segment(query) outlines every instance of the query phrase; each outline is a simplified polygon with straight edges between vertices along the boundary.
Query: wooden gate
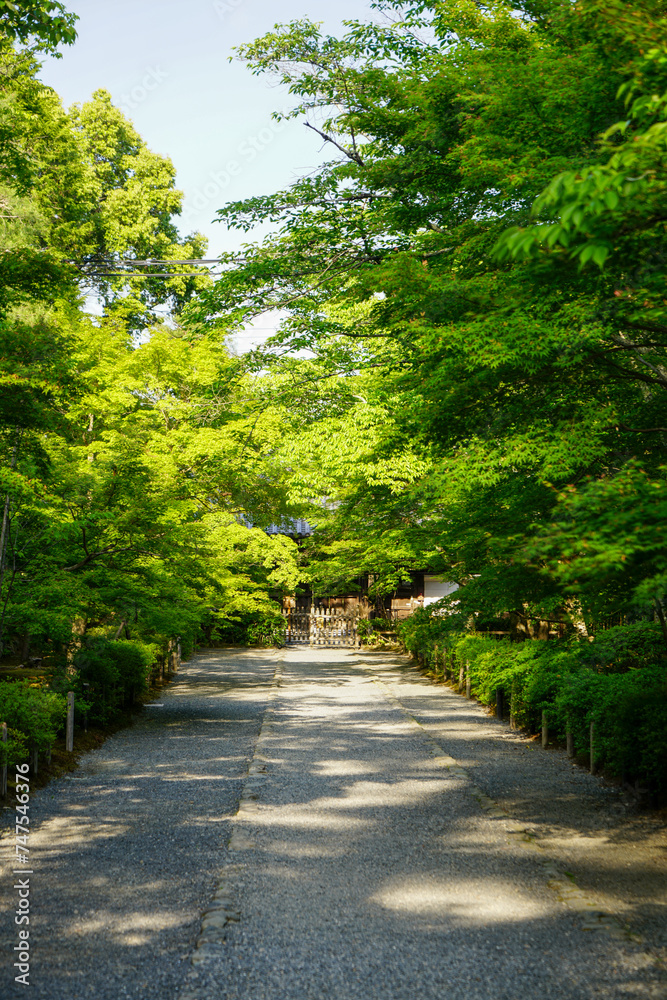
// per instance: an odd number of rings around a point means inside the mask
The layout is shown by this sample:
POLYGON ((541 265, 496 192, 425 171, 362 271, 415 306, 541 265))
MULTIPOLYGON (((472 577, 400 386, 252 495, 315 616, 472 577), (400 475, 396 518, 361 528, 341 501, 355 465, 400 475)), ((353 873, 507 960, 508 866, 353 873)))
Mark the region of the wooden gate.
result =
POLYGON ((329 609, 324 607, 312 606, 310 612, 294 609, 284 610, 285 624, 285 638, 287 644, 306 644, 320 646, 357 646, 357 627, 358 615, 329 609))

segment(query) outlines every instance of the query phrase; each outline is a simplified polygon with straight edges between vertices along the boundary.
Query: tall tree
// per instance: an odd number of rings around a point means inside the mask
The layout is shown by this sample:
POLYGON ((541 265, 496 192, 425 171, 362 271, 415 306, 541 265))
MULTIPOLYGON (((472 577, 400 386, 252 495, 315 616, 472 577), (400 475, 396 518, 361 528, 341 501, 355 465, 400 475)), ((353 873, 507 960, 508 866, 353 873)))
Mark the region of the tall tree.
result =
MULTIPOLYGON (((243 230, 270 219, 277 233, 235 259, 215 288, 201 296, 201 316, 224 312, 241 322, 262 309, 281 307, 289 313, 273 346, 274 363, 292 383, 296 406, 303 395, 303 381, 342 377, 348 385, 346 414, 324 404, 317 428, 303 434, 308 450, 320 434, 319 459, 337 433, 352 438, 366 420, 365 438, 330 460, 330 481, 305 458, 298 490, 336 500, 328 516, 321 513, 329 574, 333 541, 341 580, 363 561, 389 589, 406 567, 430 566, 467 586, 456 599, 488 615, 509 611, 525 617, 566 614, 574 592, 531 548, 537 525, 554 519, 568 483, 581 494, 580 525, 589 483, 615 481, 635 456, 656 475, 664 459, 663 228, 661 213, 665 20, 660 3, 606 4, 590 0, 572 4, 557 1, 539 4, 401 3, 399 19, 383 25, 350 24, 344 39, 325 37, 310 22, 292 22, 241 50, 254 72, 276 72, 300 102, 294 110, 337 156, 335 160, 283 193, 228 205, 221 219, 243 230), (300 362, 283 356, 296 348, 310 350, 315 358, 300 362)), ((605 606, 594 577, 575 588, 589 608, 605 606)), ((640 598, 628 576, 625 606, 640 598)), ((619 601, 618 586, 608 593, 607 610, 619 601)), ((253 363, 270 364, 270 349, 253 363)))
POLYGON ((72 44, 76 38, 75 24, 78 19, 77 15, 67 11, 64 5, 56 0, 0 0, 0 34, 11 41, 17 41, 24 44, 31 43, 37 48, 58 55, 57 48, 63 44, 72 44))
POLYGON ((87 102, 66 112, 55 92, 41 83, 34 53, 5 44, 0 48, 0 188, 3 246, 0 252, 0 479, 2 527, 0 533, 0 650, 30 637, 47 653, 70 643, 73 626, 118 630, 146 638, 195 633, 199 622, 225 614, 276 611, 268 594, 294 586, 295 548, 287 539, 270 539, 246 523, 267 524, 283 505, 283 471, 271 455, 280 428, 276 416, 254 413, 257 390, 224 348, 224 330, 203 336, 196 326, 178 322, 184 306, 210 279, 192 264, 204 255, 206 243, 199 233, 181 237, 176 224, 182 201, 171 162, 153 153, 103 90, 87 102), (87 315, 84 294, 101 299, 102 316, 87 315))

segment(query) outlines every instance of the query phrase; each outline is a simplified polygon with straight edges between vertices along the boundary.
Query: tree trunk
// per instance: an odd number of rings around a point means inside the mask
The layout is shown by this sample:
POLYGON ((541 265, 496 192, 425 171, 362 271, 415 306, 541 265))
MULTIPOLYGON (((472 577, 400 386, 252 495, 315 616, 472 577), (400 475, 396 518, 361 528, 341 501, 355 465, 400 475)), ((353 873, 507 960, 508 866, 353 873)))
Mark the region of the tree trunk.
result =
MULTIPOLYGON (((6 550, 10 526, 10 518, 11 496, 8 492, 5 498, 3 509, 2 525, 0 529, 0 598, 2 597, 5 572, 6 550)), ((17 427, 10 468, 13 471, 16 467, 21 436, 21 431, 17 427)), ((2 655, 4 644, 3 640, 4 622, 4 607, 3 610, 3 616, 0 625, 0 656, 2 655)), ((7 601, 5 598, 4 606, 6 607, 7 601)))
POLYGON ((531 637, 527 621, 523 612, 514 611, 510 613, 510 630, 511 638, 517 641, 522 641, 531 637))
POLYGON ((30 633, 26 631, 21 637, 20 654, 21 663, 27 662, 30 652, 30 642, 31 638, 30 633))
MULTIPOLYGON (((75 672, 74 661, 75 652, 81 647, 81 640, 74 637, 67 654, 67 672, 68 676, 72 676, 75 672)), ((86 628, 86 620, 83 618, 76 618, 73 623, 72 628, 73 637, 84 636, 86 628)))
POLYGON ((121 634, 124 629, 128 638, 127 633, 127 623, 125 619, 123 619, 120 624, 114 636, 114 640, 118 640, 121 634))
POLYGON ((543 641, 547 641, 549 636, 550 625, 551 623, 547 620, 539 620, 538 625, 536 639, 543 641))
POLYGON ((662 603, 662 600, 656 597, 654 600, 658 617, 660 622, 664 640, 667 646, 667 624, 662 603))
POLYGON ((576 599, 571 599, 566 602, 566 609, 579 638, 589 640, 590 638, 583 615, 583 610, 580 602, 576 599))

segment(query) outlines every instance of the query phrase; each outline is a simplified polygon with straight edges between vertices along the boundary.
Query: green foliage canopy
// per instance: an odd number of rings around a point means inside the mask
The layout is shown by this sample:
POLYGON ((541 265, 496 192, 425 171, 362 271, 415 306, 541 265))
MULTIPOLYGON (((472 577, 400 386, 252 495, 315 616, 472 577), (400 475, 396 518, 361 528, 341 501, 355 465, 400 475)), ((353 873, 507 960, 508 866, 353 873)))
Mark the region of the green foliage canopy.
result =
MULTIPOLYGON (((459 606, 487 622, 504 614, 569 621, 618 611, 640 613, 662 595, 661 556, 616 558, 628 534, 611 512, 601 529, 601 499, 609 513, 625 495, 636 462, 651 483, 664 483, 665 387, 663 157, 666 25, 661 3, 604 4, 595 0, 491 5, 446 0, 437 4, 399 4, 398 16, 377 24, 349 23, 344 38, 331 38, 306 19, 281 26, 239 51, 253 72, 277 75, 295 97, 295 111, 335 155, 331 162, 283 192, 227 205, 220 221, 244 231, 269 220, 275 227, 271 237, 228 258, 227 272, 192 305, 199 320, 222 315, 241 323, 265 309, 282 308, 286 315, 277 338, 247 362, 252 368, 271 366, 300 441, 283 446, 293 462, 292 497, 318 499, 309 516, 320 526, 311 559, 323 586, 346 586, 363 569, 374 574, 376 589, 391 592, 408 569, 427 568, 459 583, 459 606), (618 570, 599 574, 578 552, 599 545, 618 570), (575 504, 577 521, 568 542, 564 533, 575 504)), ((660 512, 660 503, 645 511, 649 524, 660 512)))

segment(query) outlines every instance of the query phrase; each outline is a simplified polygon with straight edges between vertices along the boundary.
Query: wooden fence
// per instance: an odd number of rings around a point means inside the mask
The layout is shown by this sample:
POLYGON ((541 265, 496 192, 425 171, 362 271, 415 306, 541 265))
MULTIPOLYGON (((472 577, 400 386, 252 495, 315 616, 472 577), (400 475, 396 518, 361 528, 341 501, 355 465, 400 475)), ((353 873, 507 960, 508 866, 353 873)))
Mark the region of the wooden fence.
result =
POLYGON ((320 646, 354 646, 358 645, 357 632, 358 615, 351 613, 347 613, 318 606, 312 606, 309 612, 297 609, 284 610, 285 626, 285 640, 287 644, 306 644, 320 646))

